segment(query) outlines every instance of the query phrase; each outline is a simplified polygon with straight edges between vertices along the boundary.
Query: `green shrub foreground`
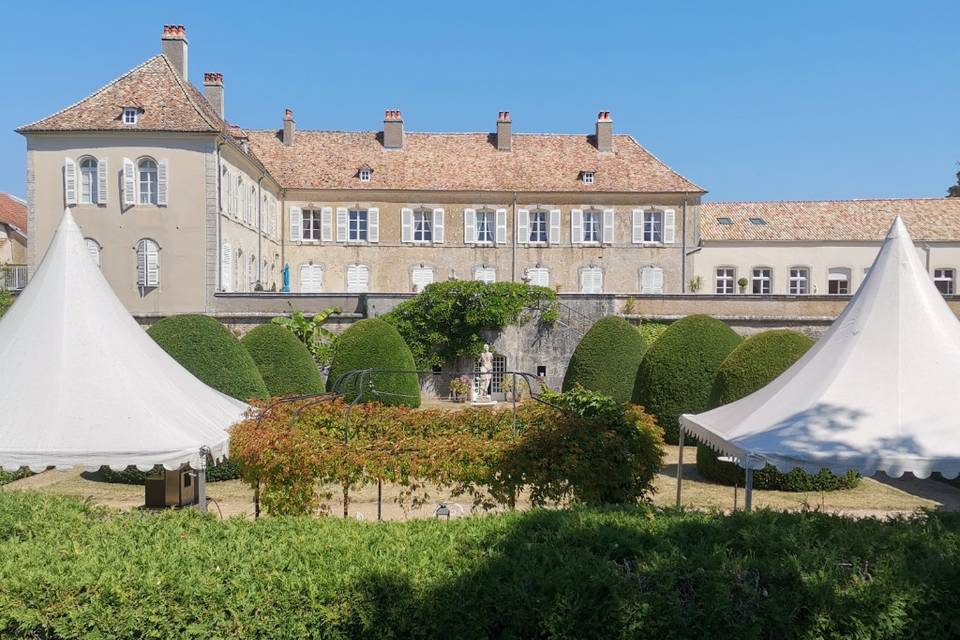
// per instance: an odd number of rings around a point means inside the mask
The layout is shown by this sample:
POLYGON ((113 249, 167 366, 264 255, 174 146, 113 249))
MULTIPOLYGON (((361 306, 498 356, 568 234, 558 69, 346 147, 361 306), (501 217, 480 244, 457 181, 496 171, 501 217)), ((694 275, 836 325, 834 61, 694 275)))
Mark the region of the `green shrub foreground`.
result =
POLYGON ((0 495, 0 637, 9 638, 618 638, 861 638, 946 638, 960 635, 960 620, 955 605, 960 593, 960 516, 940 513, 909 520, 852 520, 816 513, 739 512, 731 516, 632 509, 515 512, 497 516, 377 524, 330 518, 217 519, 190 511, 112 515, 74 499, 15 492, 0 495))
POLYGON ((586 389, 609 395, 618 402, 630 401, 640 360, 645 347, 640 333, 634 325, 617 316, 606 316, 595 322, 578 344, 568 364, 562 384, 563 391, 569 391, 579 384, 586 389))

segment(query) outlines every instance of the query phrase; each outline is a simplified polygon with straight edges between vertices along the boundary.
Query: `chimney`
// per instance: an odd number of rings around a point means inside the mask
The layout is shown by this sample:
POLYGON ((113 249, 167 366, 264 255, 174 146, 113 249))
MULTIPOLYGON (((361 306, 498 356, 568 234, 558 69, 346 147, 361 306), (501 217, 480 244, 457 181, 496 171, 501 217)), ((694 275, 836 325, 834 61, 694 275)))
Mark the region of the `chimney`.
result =
POLYGON ((596 146, 599 152, 613 152, 613 130, 612 119, 609 111, 602 111, 598 113, 596 124, 596 146))
POLYGON ((216 72, 208 72, 204 74, 204 86, 207 99, 221 119, 225 119, 224 110, 224 93, 222 73, 216 72))
POLYGON ((164 25, 162 37, 162 52, 169 60, 173 67, 184 81, 188 79, 188 44, 185 33, 185 27, 182 25, 164 25))
POLYGON ((383 147, 390 149, 398 149, 402 148, 404 135, 402 114, 399 110, 388 110, 385 111, 383 135, 383 147))
POLYGON ((510 113, 506 111, 501 111, 498 115, 497 123, 496 146, 498 151, 510 151, 512 142, 511 123, 510 113))
POLYGON ((295 122, 293 118, 292 110, 286 108, 283 120, 283 127, 282 140, 284 145, 288 146, 292 146, 294 142, 295 128, 295 122))

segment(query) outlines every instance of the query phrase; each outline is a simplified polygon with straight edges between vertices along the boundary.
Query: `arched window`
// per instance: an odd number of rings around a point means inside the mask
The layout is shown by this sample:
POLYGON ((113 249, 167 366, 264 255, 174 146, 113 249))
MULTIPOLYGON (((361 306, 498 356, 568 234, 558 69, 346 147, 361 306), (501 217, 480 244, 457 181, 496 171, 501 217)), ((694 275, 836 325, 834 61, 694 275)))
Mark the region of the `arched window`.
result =
POLYGON ((80 204, 96 204, 99 202, 98 181, 98 160, 89 156, 81 159, 79 163, 81 180, 80 199, 80 204))
POLYGON ((159 247, 157 243, 150 239, 141 239, 137 245, 137 283, 140 288, 154 288, 160 286, 160 272, 159 247))
POLYGON ((85 238, 85 243, 87 250, 95 264, 99 269, 101 266, 101 246, 97 241, 91 238, 85 238))
POLYGON ((142 158, 138 163, 139 197, 139 204, 158 204, 158 165, 152 158, 142 158))

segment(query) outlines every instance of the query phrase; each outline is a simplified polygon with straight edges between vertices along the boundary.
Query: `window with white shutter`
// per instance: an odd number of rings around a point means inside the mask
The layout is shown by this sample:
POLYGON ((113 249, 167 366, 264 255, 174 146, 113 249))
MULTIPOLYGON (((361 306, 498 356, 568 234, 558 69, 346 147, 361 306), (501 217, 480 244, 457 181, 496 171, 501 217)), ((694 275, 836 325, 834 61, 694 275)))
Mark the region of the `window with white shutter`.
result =
POLYGON ((434 269, 431 267, 420 265, 414 267, 411 271, 411 278, 413 287, 413 291, 418 293, 422 291, 425 287, 434 282, 434 269))
POLYGON ((64 158, 64 198, 66 206, 71 206, 76 205, 78 200, 77 187, 77 169, 76 162, 70 158, 64 158))
POLYGON ((348 265, 346 271, 347 293, 361 293, 369 291, 369 270, 367 266, 354 264, 355 265, 348 265))
POLYGON ((550 287, 549 276, 549 270, 544 267, 531 267, 526 270, 526 275, 530 285, 546 287, 550 287))
POLYGON ((479 266, 474 268, 474 280, 491 284, 496 282, 496 272, 494 267, 490 266, 479 266))
POLYGON ((476 210, 468 208, 464 209, 463 218, 464 240, 464 244, 472 244, 477 241, 476 228, 476 210))
POLYGON ((676 227, 676 212, 672 209, 665 209, 663 213, 663 244, 671 244, 675 243, 676 227))
POLYGON ((613 209, 604 209, 602 217, 603 228, 602 231, 602 242, 605 244, 612 244, 616 241, 614 240, 615 226, 615 215, 613 209))
POLYGON ((288 211, 289 219, 289 229, 290 241, 294 242, 298 242, 302 240, 302 209, 299 207, 290 206, 288 211))
POLYGON ((336 238, 337 242, 346 242, 348 238, 348 210, 345 208, 337 208, 336 213, 337 218, 336 222, 337 230, 336 238))
POLYGON ((85 238, 85 242, 86 248, 91 258, 99 269, 101 266, 101 246, 97 241, 91 238, 85 238))
POLYGON ((233 261, 233 272, 232 279, 233 285, 233 290, 239 292, 243 290, 243 280, 241 276, 244 252, 243 252, 242 248, 238 248, 235 253, 235 257, 233 261))
POLYGON ((300 266, 300 293, 320 293, 323 289, 323 269, 321 265, 313 264, 305 264, 300 266))
POLYGON ((156 204, 160 206, 168 206, 168 191, 169 177, 168 160, 162 159, 157 162, 157 193, 156 204))
POLYGON ((92 157, 89 156, 79 159, 79 204, 98 204, 98 191, 99 185, 97 159, 92 157))
POLYGON ((248 256, 246 268, 246 285, 247 291, 254 291, 256 287, 257 277, 257 259, 255 255, 252 254, 248 256))
POLYGON ((506 220, 507 214, 507 209, 496 209, 496 244, 505 244, 507 241, 507 224, 506 220))
POLYGON ((632 212, 632 244, 641 244, 643 241, 643 209, 634 209, 632 212))
POLYGON ((98 160, 97 171, 97 180, 98 186, 96 203, 103 205, 108 204, 108 158, 102 158, 98 160))
POLYGON ((550 212, 550 228, 549 243, 555 245, 560 244, 561 210, 557 209, 552 209, 550 212))
POLYGON ((151 158, 141 158, 137 164, 138 188, 137 192, 138 196, 137 201, 140 205, 158 205, 158 165, 156 161, 151 158))
POLYGON ((123 158, 123 182, 122 186, 123 196, 123 202, 124 206, 132 206, 136 204, 136 168, 134 162, 128 158, 123 158))
POLYGON ((220 287, 223 292, 231 292, 233 289, 232 275, 233 271, 233 252, 232 245, 227 242, 223 242, 221 250, 221 273, 220 278, 221 280, 220 287))
MULTIPOLYGON (((527 209, 516 209, 516 239, 518 243, 523 244, 531 242, 530 221, 530 211, 527 209)), ((538 212, 534 212, 535 217, 538 212)))
POLYGON ((581 293, 599 294, 603 292, 603 275, 602 270, 598 267, 583 267, 580 273, 580 289, 581 293))
POLYGON ((664 277, 663 268, 650 266, 641 269, 641 294, 663 294, 664 277))
POLYGON ((150 239, 141 239, 137 245, 137 283, 140 288, 154 288, 160 286, 160 274, 159 247, 156 242, 150 239))
POLYGON ((256 223, 256 217, 257 193, 255 185, 251 185, 249 191, 247 191, 245 203, 245 209, 244 222, 253 227, 256 223))
POLYGON ((233 183, 234 187, 233 196, 233 214, 236 219, 241 219, 243 214, 242 200, 244 192, 244 184, 242 175, 237 175, 233 183))
POLYGON ((379 243, 379 208, 370 208, 367 213, 368 223, 367 241, 371 243, 379 243))
POLYGON ((413 243, 413 210, 409 208, 401 208, 401 242, 406 243, 413 243))
POLYGON ((481 210, 475 212, 474 216, 475 222, 475 237, 474 242, 477 244, 494 244, 496 237, 496 212, 489 210, 481 210))
POLYGON ((579 209, 573 209, 571 212, 571 244, 582 244, 583 240, 583 211, 579 209))
POLYGON ((435 208, 433 211, 433 242, 439 244, 444 243, 444 209, 440 208, 435 208))
POLYGON ((323 207, 321 210, 322 215, 321 228, 321 237, 322 241, 329 242, 333 240, 333 209, 330 207, 323 207))

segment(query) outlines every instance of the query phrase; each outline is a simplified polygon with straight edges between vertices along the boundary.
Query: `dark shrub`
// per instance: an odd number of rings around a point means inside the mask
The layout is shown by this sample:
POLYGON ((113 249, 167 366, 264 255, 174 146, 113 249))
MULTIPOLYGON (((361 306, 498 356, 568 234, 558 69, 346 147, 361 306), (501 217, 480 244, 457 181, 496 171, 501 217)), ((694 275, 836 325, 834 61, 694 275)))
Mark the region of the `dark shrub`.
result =
POLYGON ((597 321, 583 337, 576 348, 567 367, 562 386, 563 391, 569 391, 579 384, 585 389, 609 395, 618 402, 625 402, 630 400, 643 348, 643 341, 640 334, 634 326, 622 318, 615 316, 607 316, 597 321))
MULTIPOLYGON (((114 471, 107 467, 101 467, 98 473, 99 478, 95 476, 92 478, 100 481, 120 484, 143 485, 148 472, 139 471, 135 466, 131 466, 122 471, 114 471)), ((215 464, 207 467, 206 478, 208 482, 216 482, 240 478, 239 462, 226 458, 215 464)))
POLYGON ((644 406, 664 430, 667 443, 676 444, 678 437, 678 419, 681 414, 701 412, 708 407, 712 386, 721 362, 740 342, 740 337, 725 324, 706 315, 692 315, 671 324, 646 352, 639 365, 632 401, 644 406))
POLYGON ((253 329, 242 338, 241 342, 253 359, 271 396, 283 396, 297 394, 312 394, 321 393, 324 389, 323 383, 318 367, 306 346, 290 331, 276 324, 264 324, 253 329))
MULTIPOLYGON (((711 396, 711 408, 739 400, 769 384, 801 357, 814 345, 813 340, 797 332, 786 330, 772 330, 755 335, 746 340, 730 353, 718 370, 711 396)), ((825 470, 813 475, 796 468, 786 473, 782 473, 770 464, 763 469, 754 472, 754 488, 789 491, 818 491, 849 488, 859 483, 859 474, 851 471, 839 477, 825 470)), ((716 451, 702 444, 697 449, 697 469, 704 478, 725 484, 744 486, 745 471, 730 462, 720 462, 716 451)))
POLYGON ((341 394, 347 402, 353 402, 359 395, 362 402, 378 401, 384 404, 416 407, 420 406, 420 391, 419 378, 416 373, 385 372, 370 374, 363 377, 361 390, 361 377, 357 376, 341 380, 342 375, 352 371, 368 369, 382 369, 414 372, 416 368, 412 354, 395 327, 379 319, 368 319, 357 322, 341 334, 335 343, 331 368, 327 382, 327 389, 341 394), (340 386, 334 389, 339 380, 340 386))
POLYGON ((244 401, 253 398, 264 398, 268 396, 267 389, 252 357, 231 332, 215 319, 201 315, 181 315, 168 317, 158 322, 149 329, 148 333, 164 350, 201 381, 225 394, 244 401))

